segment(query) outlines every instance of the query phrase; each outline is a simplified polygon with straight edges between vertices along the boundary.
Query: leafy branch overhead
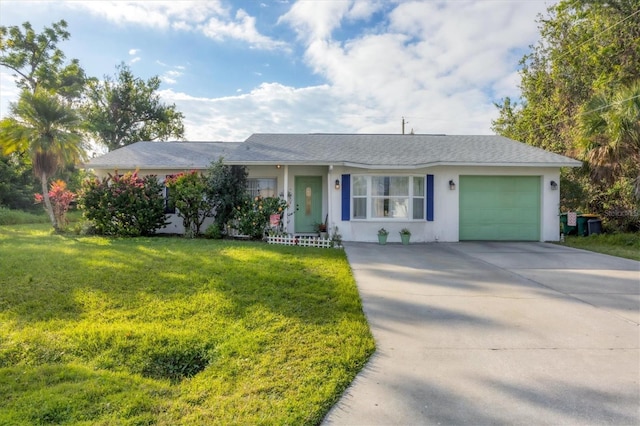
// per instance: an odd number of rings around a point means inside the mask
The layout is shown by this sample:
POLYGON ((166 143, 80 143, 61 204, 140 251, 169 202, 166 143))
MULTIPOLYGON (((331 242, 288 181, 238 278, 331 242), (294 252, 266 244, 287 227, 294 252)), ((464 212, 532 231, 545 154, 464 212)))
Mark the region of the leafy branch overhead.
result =
POLYGON ((67 21, 61 20, 50 27, 45 27, 41 33, 36 33, 29 22, 24 22, 22 26, 0 27, 0 65, 11 70, 17 79, 17 86, 22 89, 33 93, 39 88, 53 91, 68 100, 80 98, 86 79, 85 73, 77 59, 72 59, 68 64, 64 65, 65 56, 62 50, 57 47, 57 43, 69 39, 70 34, 67 30, 67 21))
POLYGON ((166 140, 170 138, 182 139, 184 135, 183 114, 177 111, 175 105, 166 105, 161 102, 160 97, 157 93, 161 83, 160 79, 156 76, 152 77, 146 81, 133 75, 129 67, 121 63, 117 68, 117 73, 114 77, 105 76, 103 82, 93 78, 88 82, 86 95, 87 99, 84 109, 87 121, 88 131, 100 142, 112 150, 140 141, 147 141, 166 140))

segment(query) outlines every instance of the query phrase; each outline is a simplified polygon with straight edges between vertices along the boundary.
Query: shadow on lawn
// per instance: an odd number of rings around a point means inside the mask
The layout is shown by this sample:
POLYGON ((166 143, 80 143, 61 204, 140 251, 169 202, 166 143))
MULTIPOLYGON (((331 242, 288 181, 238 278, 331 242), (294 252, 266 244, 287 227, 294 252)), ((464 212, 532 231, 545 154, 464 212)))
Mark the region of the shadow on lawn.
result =
POLYGON ((181 383, 187 395, 205 382, 207 398, 195 404, 196 410, 217 405, 216 391, 233 401, 242 392, 238 404, 245 405, 247 395, 255 407, 280 406, 285 416, 289 406, 298 408, 300 399, 310 411, 292 416, 320 416, 335 390, 344 388, 373 348, 356 288, 343 251, 323 249, 271 246, 261 243, 153 237, 128 239, 62 236, 22 229, 0 228, 0 333, 12 335, 0 349, 0 369, 28 366, 79 364, 96 371, 158 379, 167 385, 181 383), (276 400, 260 401, 260 396, 273 383, 276 400))
POLYGON ((98 360, 100 367, 116 371, 124 369, 149 377, 179 381, 204 369, 220 350, 230 354, 251 349, 259 352, 262 346, 273 344, 271 335, 285 333, 292 327, 321 326, 345 321, 364 322, 359 298, 342 251, 293 247, 276 247, 260 243, 162 238, 111 239, 96 237, 77 237, 9 232, 9 238, 0 238, 0 270, 12 272, 0 278, 0 317, 16 324, 14 330, 33 330, 25 337, 35 349, 24 353, 24 348, 15 347, 4 363, 25 362, 59 362, 69 351, 85 359, 98 360), (54 342, 49 342, 49 332, 55 333, 54 342), (234 343, 237 335, 245 343, 234 343))
POLYGON ((0 270, 10 272, 1 276, 0 309, 19 321, 73 320, 82 318, 89 310, 136 309, 143 305, 164 304, 212 294, 227 305, 225 312, 239 318, 258 305, 278 314, 316 324, 338 321, 337 316, 358 312, 359 302, 355 286, 349 291, 350 280, 336 279, 335 275, 348 271, 342 252, 292 247, 276 247, 258 243, 160 238, 112 239, 93 237, 46 236, 2 230, 8 238, 0 239, 0 270), (338 270, 332 269, 333 260, 338 263, 338 270))

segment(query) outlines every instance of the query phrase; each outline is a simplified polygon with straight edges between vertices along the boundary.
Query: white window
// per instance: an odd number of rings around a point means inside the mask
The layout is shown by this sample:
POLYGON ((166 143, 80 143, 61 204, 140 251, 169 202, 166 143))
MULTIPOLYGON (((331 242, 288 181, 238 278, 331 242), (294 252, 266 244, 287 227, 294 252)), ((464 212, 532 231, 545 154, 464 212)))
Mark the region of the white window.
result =
POLYGON ((250 196, 253 197, 260 196, 264 198, 267 197, 276 197, 277 182, 276 178, 247 178, 247 190, 250 196))
POLYGON ((413 219, 424 219, 425 215, 425 178, 422 176, 412 176, 413 183, 412 190, 412 205, 413 219))
POLYGON ((367 195, 368 191, 368 180, 366 176, 354 176, 352 185, 353 203, 353 219, 367 219, 367 211, 368 199, 367 195))
POLYGON ((424 219, 425 211, 425 176, 353 176, 352 183, 352 193, 353 219, 380 219, 415 220, 424 219))

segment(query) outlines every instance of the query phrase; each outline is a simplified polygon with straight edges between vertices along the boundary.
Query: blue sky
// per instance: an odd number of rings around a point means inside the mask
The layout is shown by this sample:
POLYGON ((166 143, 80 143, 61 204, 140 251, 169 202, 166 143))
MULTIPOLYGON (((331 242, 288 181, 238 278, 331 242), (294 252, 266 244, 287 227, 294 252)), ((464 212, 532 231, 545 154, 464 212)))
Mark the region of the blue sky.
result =
MULTIPOLYGON (((37 31, 64 18, 72 37, 59 45, 69 59, 77 57, 89 76, 114 75, 116 65, 124 61, 138 77, 160 76, 163 81, 160 94, 166 103, 175 103, 185 116, 187 140, 241 141, 256 132, 304 132, 400 133, 402 117, 406 117, 406 129, 418 133, 491 134, 490 125, 498 113, 493 104, 506 96, 518 97, 518 61, 539 38, 535 16, 546 11, 553 1, 480 0, 476 1, 302 0, 225 1, 10 1, 0 0, 0 25, 13 26, 29 20, 37 31)), ((0 115, 4 116, 17 93, 9 70, 0 68, 0 115)))

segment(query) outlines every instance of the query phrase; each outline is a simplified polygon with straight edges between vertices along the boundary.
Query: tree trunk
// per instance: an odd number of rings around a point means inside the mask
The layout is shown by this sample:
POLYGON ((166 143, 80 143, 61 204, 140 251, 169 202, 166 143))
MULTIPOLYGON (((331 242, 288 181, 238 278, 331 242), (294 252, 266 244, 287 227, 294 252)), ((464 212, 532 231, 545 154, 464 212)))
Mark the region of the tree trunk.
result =
POLYGON ((46 210, 48 214, 55 232, 59 232, 59 227, 55 216, 53 210, 50 198, 48 192, 47 177, 44 171, 40 177, 42 188, 42 193, 46 210))

